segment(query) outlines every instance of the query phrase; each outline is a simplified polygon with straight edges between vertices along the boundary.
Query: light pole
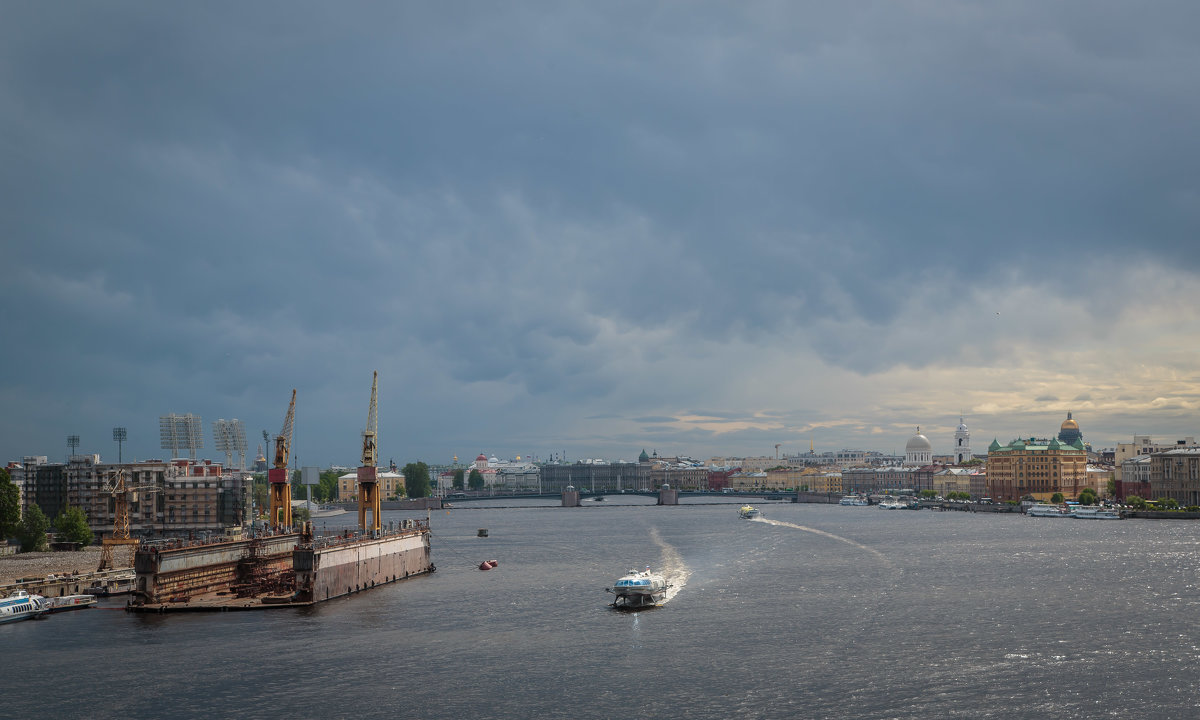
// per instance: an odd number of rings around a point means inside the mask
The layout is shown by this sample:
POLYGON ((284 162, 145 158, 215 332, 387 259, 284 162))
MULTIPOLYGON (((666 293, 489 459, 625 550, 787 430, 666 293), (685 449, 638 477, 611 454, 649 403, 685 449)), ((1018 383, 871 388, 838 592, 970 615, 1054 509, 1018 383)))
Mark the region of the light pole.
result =
POLYGON ((80 437, 77 435, 69 435, 67 439, 67 444, 70 449, 70 453, 68 457, 68 462, 70 459, 70 455, 74 455, 76 450, 80 444, 80 437))
POLYGON ((123 443, 127 438, 127 429, 124 427, 115 427, 113 430, 113 440, 118 442, 119 450, 119 465, 123 460, 123 456, 122 452, 123 448, 123 443))

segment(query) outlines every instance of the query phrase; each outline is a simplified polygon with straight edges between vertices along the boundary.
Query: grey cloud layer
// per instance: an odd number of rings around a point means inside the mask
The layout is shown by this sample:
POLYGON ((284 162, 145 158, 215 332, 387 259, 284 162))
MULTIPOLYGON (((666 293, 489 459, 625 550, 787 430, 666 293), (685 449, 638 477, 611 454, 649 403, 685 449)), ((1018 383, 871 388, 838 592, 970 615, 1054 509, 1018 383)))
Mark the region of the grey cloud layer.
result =
MULTIPOLYGON (((421 406, 396 430, 442 455, 468 441, 516 451, 538 443, 586 448, 592 437, 640 446, 638 432, 685 444, 712 442, 711 431, 656 423, 718 399, 712 415, 742 421, 763 407, 736 407, 738 368, 720 346, 802 353, 867 376, 899 368, 1019 361, 1014 347, 1053 345, 1064 324, 1038 320, 1066 308, 1073 323, 1102 322, 1120 307, 1101 287, 1081 285, 1088 264, 1136 254, 1143 264, 1168 255, 1175 271, 1194 276, 1197 209, 1197 47, 1190 36, 1200 12, 1188 3, 1097 10, 1091 3, 984 6, 911 3, 748 4, 342 5, 13 6, 0 33, 0 137, 5 138, 3 237, 5 333, 47 351, 6 357, 0 399, 68 407, 94 397, 87 419, 104 433, 118 407, 132 424, 172 410, 248 416, 274 430, 288 388, 301 385, 322 405, 313 433, 354 437, 365 374, 383 364, 392 406, 421 406), (586 416, 630 418, 602 429, 586 416)), ((35 427, 14 429, 16 456, 69 431, 51 415, 35 427)), ((719 442, 755 442, 754 430, 739 430, 719 442)), ((341 440, 318 450, 335 461, 341 440)), ((809 413, 835 419, 835 407, 809 413)))

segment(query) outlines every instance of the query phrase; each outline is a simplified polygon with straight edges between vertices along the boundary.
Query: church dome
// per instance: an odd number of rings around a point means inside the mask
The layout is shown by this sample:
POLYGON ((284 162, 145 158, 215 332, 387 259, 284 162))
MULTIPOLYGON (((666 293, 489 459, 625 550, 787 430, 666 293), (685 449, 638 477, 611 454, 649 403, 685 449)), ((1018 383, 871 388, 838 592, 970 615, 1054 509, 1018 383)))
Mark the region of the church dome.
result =
POLYGON ((906 447, 906 452, 923 451, 932 451, 932 445, 928 438, 920 433, 918 427, 918 433, 908 440, 906 447))
POLYGON ((1082 434, 1078 424, 1073 418, 1071 412, 1068 412, 1067 419, 1063 421, 1058 436, 1058 440, 1064 444, 1071 445, 1082 438, 1082 434))
POLYGON ((487 462, 488 458, 483 454, 481 454, 477 456, 476 461, 480 461, 487 462))

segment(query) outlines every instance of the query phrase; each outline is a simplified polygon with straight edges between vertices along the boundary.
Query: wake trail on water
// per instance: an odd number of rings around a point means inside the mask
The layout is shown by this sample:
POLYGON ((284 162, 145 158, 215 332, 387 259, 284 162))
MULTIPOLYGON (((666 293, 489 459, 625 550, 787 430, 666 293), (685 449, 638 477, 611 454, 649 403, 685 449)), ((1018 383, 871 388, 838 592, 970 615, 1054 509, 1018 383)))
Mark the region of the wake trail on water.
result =
POLYGON ((760 516, 751 520, 754 522, 760 522, 776 526, 787 527, 819 535, 845 543, 876 556, 886 564, 891 565, 890 561, 887 556, 877 550, 847 538, 817 529, 782 521, 774 520, 760 516))
POLYGON ((681 591, 693 572, 686 564, 676 549, 667 542, 663 540, 657 529, 652 527, 651 532, 652 541, 661 549, 661 572, 666 580, 671 586, 665 594, 661 604, 667 603, 681 591))

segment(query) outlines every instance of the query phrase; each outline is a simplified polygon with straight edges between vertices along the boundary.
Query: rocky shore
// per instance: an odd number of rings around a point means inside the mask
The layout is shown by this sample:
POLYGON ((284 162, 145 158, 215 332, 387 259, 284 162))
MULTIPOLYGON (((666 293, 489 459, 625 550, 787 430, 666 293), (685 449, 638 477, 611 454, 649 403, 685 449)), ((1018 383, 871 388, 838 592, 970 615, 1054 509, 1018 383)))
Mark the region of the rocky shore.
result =
POLYGON ((98 545, 84 548, 78 551, 21 553, 13 555, 0 555, 0 584, 13 582, 19 578, 32 577, 43 578, 50 574, 87 573, 95 571, 99 565, 101 549, 98 545))

